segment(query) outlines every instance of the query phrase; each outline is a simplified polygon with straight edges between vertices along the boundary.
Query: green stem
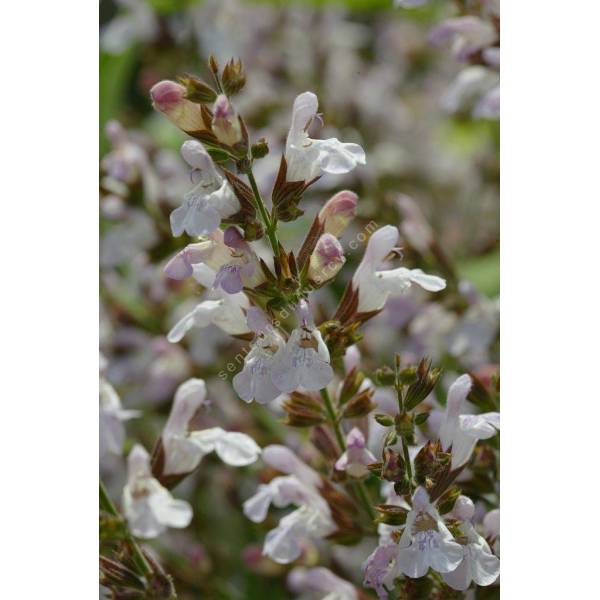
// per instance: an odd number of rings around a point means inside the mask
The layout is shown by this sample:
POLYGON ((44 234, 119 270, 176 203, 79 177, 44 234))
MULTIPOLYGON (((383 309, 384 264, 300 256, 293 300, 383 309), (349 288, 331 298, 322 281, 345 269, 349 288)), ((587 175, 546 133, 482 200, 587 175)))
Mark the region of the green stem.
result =
POLYGON ((410 457, 408 449, 408 445, 405 439, 402 437, 402 443, 403 453, 404 459, 411 488, 413 487, 413 479, 412 466, 410 461, 410 457))
MULTIPOLYGON (((330 423, 342 452, 346 450, 346 445, 332 401, 327 388, 323 388, 320 393, 325 405, 326 410, 330 423)), ((371 506, 366 489, 362 481, 357 481, 353 484, 360 501, 372 522, 376 516, 371 506)))
POLYGON ((276 257, 279 255, 279 242, 276 233, 276 228, 269 215, 264 203, 256 182, 251 165, 246 172, 252 189, 261 218, 265 226, 266 233, 268 237, 276 257))
POLYGON ((320 392, 321 396, 323 399, 330 423, 342 452, 346 450, 345 441, 340 428, 336 413, 334 408, 327 388, 323 388, 320 392))
MULTIPOLYGON (((133 559, 137 567, 145 578, 153 574, 153 570, 141 551, 137 543, 128 528, 127 531, 127 540, 131 546, 133 559)), ((101 479, 99 485, 100 505, 103 510, 112 516, 117 518, 121 518, 121 516, 112 502, 101 479)))

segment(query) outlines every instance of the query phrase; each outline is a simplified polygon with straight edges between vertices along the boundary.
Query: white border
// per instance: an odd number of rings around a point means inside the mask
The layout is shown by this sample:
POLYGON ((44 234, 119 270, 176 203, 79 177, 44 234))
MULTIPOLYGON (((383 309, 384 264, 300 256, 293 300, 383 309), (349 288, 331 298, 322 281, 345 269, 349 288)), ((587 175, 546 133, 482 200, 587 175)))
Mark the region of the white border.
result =
MULTIPOLYGON (((596 513, 598 410, 598 232, 600 196, 597 24, 600 20, 598 3, 531 0, 505 3, 502 16, 502 381, 503 385, 502 484, 502 587, 505 598, 589 598, 594 596, 598 521, 596 513)), ((10 3, 3 9, 1 114, 3 159, 2 196, 2 399, 2 493, 3 596, 13 598, 92 598, 97 592, 97 281, 97 4, 72 0, 58 4, 45 2, 10 3)))
POLYGON ((2 499, 0 509, 2 524, 2 596, 6 598, 95 598, 98 591, 97 534, 97 492, 98 270, 97 166, 98 126, 98 12, 97 3, 72 0, 60 2, 11 2, 3 6, 0 54, 3 58, 0 100, 2 154, 2 329, 2 413, 0 443, 2 499))

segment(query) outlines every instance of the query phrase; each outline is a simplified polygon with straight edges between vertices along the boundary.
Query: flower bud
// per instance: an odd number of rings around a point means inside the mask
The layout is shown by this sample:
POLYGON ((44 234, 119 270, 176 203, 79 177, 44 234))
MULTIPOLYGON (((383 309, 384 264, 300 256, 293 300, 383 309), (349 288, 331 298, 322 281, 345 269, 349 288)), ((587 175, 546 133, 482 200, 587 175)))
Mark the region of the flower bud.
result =
POLYGON ((343 249, 340 243, 334 235, 326 233, 320 237, 310 258, 307 276, 309 281, 318 286, 333 278, 339 271, 346 260, 343 253, 343 249))
POLYGON ((319 213, 318 218, 324 227, 324 231, 338 237, 343 233, 356 214, 356 208, 358 197, 356 194, 350 191, 341 191, 328 200, 319 213))
POLYGON ((217 98, 213 107, 213 118, 212 125, 213 131, 220 142, 229 146, 233 146, 243 140, 241 128, 236 111, 225 95, 219 95, 217 98))
POLYGON ((473 516, 475 511, 475 507, 473 501, 466 496, 462 495, 457 498, 453 508, 453 515, 458 519, 462 521, 470 521, 473 516))
POLYGON ((401 481, 405 475, 405 467, 404 462, 401 456, 390 448, 386 447, 383 451, 383 463, 381 477, 386 480, 394 482, 401 481))
POLYGON ((245 86, 246 78, 241 60, 237 60, 231 59, 226 65, 223 71, 222 78, 223 87, 227 95, 234 95, 240 91, 245 86))
POLYGON ((402 507, 395 505, 380 504, 375 506, 375 509, 379 514, 376 521, 379 523, 383 523, 388 525, 397 526, 404 525, 406 521, 408 510, 402 507))
POLYGON ((368 388, 363 391, 352 398, 346 405, 344 409, 343 416, 346 418, 355 418, 364 416, 370 413, 377 405, 371 400, 374 393, 374 389, 368 388))
POLYGON ((211 103, 215 101, 217 97, 216 93, 213 89, 198 78, 192 75, 188 75, 180 80, 181 82, 186 88, 185 98, 196 103, 211 103))
POLYGON ((206 128, 202 114, 201 105, 195 103, 185 98, 186 92, 186 88, 182 85, 172 81, 164 80, 151 87, 150 94, 155 109, 161 112, 178 127, 185 132, 191 132, 201 130, 206 128))

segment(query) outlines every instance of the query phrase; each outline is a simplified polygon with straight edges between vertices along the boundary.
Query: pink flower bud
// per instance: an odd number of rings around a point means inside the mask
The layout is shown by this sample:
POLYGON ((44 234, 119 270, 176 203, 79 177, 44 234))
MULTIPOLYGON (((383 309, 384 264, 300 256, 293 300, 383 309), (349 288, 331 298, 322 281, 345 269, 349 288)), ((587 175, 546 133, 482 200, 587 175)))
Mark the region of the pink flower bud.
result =
POLYGON ((348 190, 339 192, 329 199, 319 213, 318 217, 320 221, 324 226, 324 231, 338 237, 343 233, 356 214, 356 208, 358 197, 354 192, 348 190))
POLYGON ((178 127, 186 132, 198 131, 206 128, 202 115, 201 109, 201 105, 191 102, 184 97, 186 90, 184 86, 175 82, 167 80, 163 80, 152 87, 150 91, 150 95, 155 109, 161 112, 178 127))
POLYGON ((242 135, 241 128, 236 111, 233 106, 225 95, 219 95, 216 100, 213 107, 213 115, 212 128, 219 141, 227 145, 232 146, 242 141, 242 135))
POLYGON ((333 278, 339 271, 346 260, 344 256, 343 249, 340 243, 336 237, 329 233, 325 233, 320 237, 310 258, 308 273, 308 279, 315 284, 319 285, 333 278))

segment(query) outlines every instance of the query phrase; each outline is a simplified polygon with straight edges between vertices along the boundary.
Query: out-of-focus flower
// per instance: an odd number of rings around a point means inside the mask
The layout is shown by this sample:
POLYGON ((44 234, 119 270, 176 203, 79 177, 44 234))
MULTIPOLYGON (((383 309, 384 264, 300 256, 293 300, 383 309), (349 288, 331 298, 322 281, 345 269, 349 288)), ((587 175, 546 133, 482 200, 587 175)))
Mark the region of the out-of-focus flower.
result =
POLYGON ((344 254, 343 248, 337 238, 333 234, 325 233, 318 240, 314 250, 310 257, 307 275, 307 279, 314 284, 320 286, 334 277, 342 267, 346 260, 344 254))
POLYGON ((171 213, 170 219, 173 235, 179 236, 186 232, 191 236, 208 235, 217 229, 222 219, 232 215, 240 209, 240 205, 230 185, 218 172, 210 156, 200 142, 191 140, 184 142, 181 150, 183 157, 194 170, 193 174, 198 174, 199 181, 195 187, 185 194, 182 205, 171 213))
POLYGON ((401 233, 411 245, 422 254, 426 255, 430 251, 430 247, 433 241, 433 232, 430 226, 417 203, 410 197, 401 193, 397 199, 397 204, 402 216, 402 220, 399 228, 401 233))
POLYGON ((475 53, 497 41, 497 33, 493 25, 487 21, 471 15, 468 15, 446 20, 434 28, 429 35, 429 40, 433 45, 438 46, 453 41, 453 51, 457 59, 461 61, 466 61, 475 53))
POLYGON ((443 449, 447 452, 451 447, 452 457, 451 468, 456 469, 467 463, 473 451, 478 440, 492 438, 500 427, 500 416, 498 412, 492 412, 475 415, 465 415, 461 414, 465 400, 471 389, 472 381, 469 375, 463 374, 451 386, 448 392, 446 411, 444 421, 441 426, 439 436, 443 449))
POLYGON ((319 492, 320 476, 305 464, 287 447, 275 445, 264 448, 262 458, 265 463, 289 475, 275 478, 267 484, 261 484, 256 494, 244 502, 244 514, 254 522, 262 522, 266 517, 270 503, 280 508, 294 503, 298 508, 281 519, 278 526, 267 534, 262 552, 280 564, 287 564, 297 559, 301 555, 303 539, 312 537, 320 539, 332 533, 336 528, 328 505, 319 492))
POLYGON ((500 509, 493 509, 486 514, 482 523, 484 532, 486 537, 491 539, 494 552, 499 556, 500 552, 500 509))
POLYGON ((232 383, 237 394, 248 403, 254 400, 262 404, 268 403, 278 397, 282 392, 272 383, 271 371, 275 354, 285 343, 283 339, 259 309, 252 307, 247 311, 247 320, 249 328, 256 334, 250 350, 244 360, 244 366, 241 372, 234 376, 232 383))
POLYGON ((487 586, 492 584, 498 577, 500 570, 500 561, 492 552, 486 541, 475 529, 471 522, 475 509, 472 501, 464 496, 460 496, 457 500, 453 510, 454 515, 461 521, 459 528, 464 537, 459 539, 463 553, 463 559, 457 568, 451 572, 442 574, 444 581, 452 588, 461 591, 467 590, 473 580, 479 586, 487 586))
POLYGON ((345 190, 339 192, 329 199, 320 211, 318 215, 319 221, 323 224, 324 232, 340 237, 355 216, 358 197, 354 192, 345 190))
POLYGON ((139 416, 140 412, 136 410, 127 410, 122 408, 120 398, 112 385, 105 379, 101 377, 100 382, 99 405, 99 432, 100 436, 99 440, 100 454, 101 458, 108 454, 113 454, 120 455, 123 449, 123 445, 125 437, 125 430, 123 422, 132 418, 139 416))
POLYGON ((346 435, 346 443, 347 449, 340 457, 335 464, 335 469, 346 472, 350 477, 361 478, 368 474, 368 470, 367 465, 377 462, 377 460, 370 450, 366 447, 364 435, 356 426, 346 435))
POLYGON ((287 583, 290 589, 296 594, 309 594, 319 600, 358 600, 358 595, 353 585, 337 576, 327 568, 323 567, 306 568, 304 567, 295 567, 289 574, 287 578, 287 583))
POLYGON ((194 265, 194 277, 210 290, 208 298, 199 303, 193 310, 178 321, 168 333, 167 338, 171 343, 178 343, 192 327, 206 327, 212 323, 230 335, 240 335, 249 333, 244 310, 249 309, 249 301, 247 296, 242 292, 234 294, 229 294, 220 288, 213 289, 216 273, 204 264, 194 265))
POLYGON ((111 54, 120 54, 127 50, 131 45, 137 42, 150 42, 159 34, 159 25, 158 20, 151 6, 144 0, 116 0, 116 4, 126 10, 113 18, 100 32, 100 45, 102 50, 111 54))
POLYGON ((218 427, 201 430, 190 430, 190 421, 206 401, 206 385, 202 379, 190 379, 179 386, 174 399, 172 409, 162 434, 162 446, 164 453, 164 466, 161 472, 165 475, 186 474, 195 470, 203 457, 213 451, 227 464, 234 466, 246 466, 256 461, 262 451, 250 436, 239 432, 227 432, 218 427))
POLYGON ((272 371, 272 381, 281 392, 292 392, 301 386, 307 390, 319 390, 325 387, 333 378, 333 371, 331 367, 329 351, 319 330, 315 327, 308 303, 302 299, 299 304, 297 310, 298 327, 293 330, 285 346, 279 350, 273 362, 272 371))
POLYGON ((406 291, 414 283, 428 291, 435 292, 443 290, 446 285, 445 280, 439 277, 426 274, 420 269, 408 269, 404 267, 388 270, 379 271, 387 257, 396 247, 399 235, 398 228, 388 225, 376 230, 370 238, 363 258, 353 277, 353 288, 359 292, 358 312, 367 312, 379 310, 383 307, 389 294, 397 294, 406 291))
POLYGON ((479 65, 472 65, 462 70, 441 97, 441 105, 443 109, 450 113, 456 112, 464 108, 472 106, 480 98, 491 90, 496 88, 498 84, 498 73, 479 65))
POLYGON ((475 106, 473 110, 473 117, 481 119, 498 119, 500 116, 500 87, 498 86, 493 88, 486 93, 482 97, 475 106))
POLYGON ((296 97, 293 108, 292 123, 287 137, 285 155, 287 166, 287 181, 309 181, 323 172, 331 174, 342 174, 350 172, 359 164, 366 164, 365 152, 358 144, 341 142, 335 138, 319 140, 309 138, 307 130, 313 120, 318 117, 318 98, 313 92, 305 92, 296 97))
POLYGON ((354 368, 358 368, 359 364, 360 366, 361 355, 360 351, 355 344, 346 349, 343 360, 344 365, 344 369, 346 373, 350 372, 354 368))
POLYGON ((184 528, 188 526, 191 521, 193 515, 191 506, 186 501, 174 499, 169 491, 160 484, 151 474, 149 455, 141 445, 135 444, 128 457, 128 480, 123 492, 123 502, 124 512, 133 535, 143 538, 153 538, 161 534, 167 527, 184 528))

